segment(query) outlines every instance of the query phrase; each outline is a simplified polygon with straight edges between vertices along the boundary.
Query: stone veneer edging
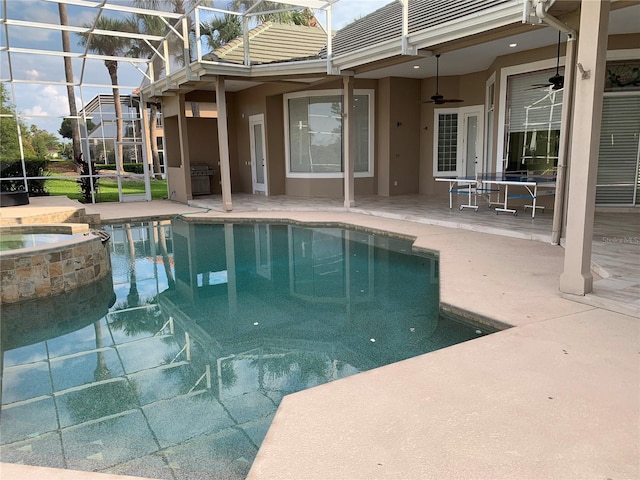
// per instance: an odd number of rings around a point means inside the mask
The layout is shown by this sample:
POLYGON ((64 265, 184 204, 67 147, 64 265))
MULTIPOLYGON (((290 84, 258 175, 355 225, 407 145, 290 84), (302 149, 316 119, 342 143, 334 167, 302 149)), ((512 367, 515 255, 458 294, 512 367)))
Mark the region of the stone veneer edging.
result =
MULTIPOLYGON (((49 245, 11 250, 0 252, 0 303, 11 303, 54 295, 69 291, 104 277, 111 272, 110 254, 107 243, 103 243, 103 237, 90 231, 87 225, 73 224, 50 224, 52 225, 22 226, 19 231, 59 233, 84 233, 83 237, 77 237, 49 245)), ((13 226, 1 228, 0 232, 14 232, 19 229, 13 226)))

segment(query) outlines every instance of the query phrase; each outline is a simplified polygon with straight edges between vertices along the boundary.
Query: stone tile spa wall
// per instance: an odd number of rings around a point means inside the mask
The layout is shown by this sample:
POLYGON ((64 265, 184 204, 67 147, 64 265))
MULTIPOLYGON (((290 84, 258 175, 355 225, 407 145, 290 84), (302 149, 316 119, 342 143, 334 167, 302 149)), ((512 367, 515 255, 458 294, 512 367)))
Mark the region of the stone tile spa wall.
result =
MULTIPOLYGON (((11 303, 61 294, 96 281, 111 273, 111 267, 108 236, 105 232, 90 231, 86 225, 67 224, 63 226, 59 224, 55 226, 49 226, 48 232, 78 234, 67 240, 40 246, 0 251, 1 295, 1 304, 11 303)), ((29 233, 29 226, 24 226, 20 231, 29 233)), ((41 225, 37 228, 41 232, 48 227, 41 225)), ((0 235, 9 231, 3 227, 0 231, 0 235)), ((10 227, 14 233, 18 227, 10 227)))

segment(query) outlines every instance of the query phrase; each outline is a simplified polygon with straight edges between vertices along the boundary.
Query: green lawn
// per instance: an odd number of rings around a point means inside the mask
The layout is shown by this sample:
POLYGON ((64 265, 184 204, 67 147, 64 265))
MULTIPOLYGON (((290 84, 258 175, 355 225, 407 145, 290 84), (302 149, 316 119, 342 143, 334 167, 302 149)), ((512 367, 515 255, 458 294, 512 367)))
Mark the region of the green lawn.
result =
MULTIPOLYGON (((69 198, 82 201, 83 197, 80 191, 80 187, 75 179, 51 179, 46 181, 46 188, 50 195, 55 196, 66 196, 69 198)), ((117 181, 106 179, 100 179, 96 197, 96 202, 119 202, 117 181)), ((151 195, 154 200, 167 198, 167 185, 166 180, 151 180, 151 195)), ((122 184, 124 194, 140 194, 144 193, 144 182, 132 181, 124 181, 122 184)))

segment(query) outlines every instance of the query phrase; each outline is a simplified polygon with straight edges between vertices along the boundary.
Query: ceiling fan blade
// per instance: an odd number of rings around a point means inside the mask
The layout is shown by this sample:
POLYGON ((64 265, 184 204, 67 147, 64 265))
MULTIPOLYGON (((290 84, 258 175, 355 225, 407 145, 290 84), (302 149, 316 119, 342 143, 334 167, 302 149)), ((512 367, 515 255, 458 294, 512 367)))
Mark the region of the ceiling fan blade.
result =
POLYGON ((430 97, 430 100, 425 100, 421 103, 435 103, 436 105, 440 105, 446 103, 453 103, 464 102, 464 100, 456 99, 445 99, 444 96, 439 93, 439 62, 440 54, 436 54, 436 93, 430 97))
POLYGON ((457 103, 464 102, 464 100, 460 99, 452 99, 438 98, 440 99, 436 99, 422 100, 421 103, 434 103, 437 105, 439 105, 447 103, 457 103))

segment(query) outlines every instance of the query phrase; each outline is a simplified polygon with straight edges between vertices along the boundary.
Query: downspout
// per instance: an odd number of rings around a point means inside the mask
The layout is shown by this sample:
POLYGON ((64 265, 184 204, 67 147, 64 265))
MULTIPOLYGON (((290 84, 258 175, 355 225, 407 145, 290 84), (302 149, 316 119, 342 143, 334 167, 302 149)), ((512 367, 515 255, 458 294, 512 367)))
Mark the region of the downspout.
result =
POLYGON ((554 200, 554 209, 551 242, 554 245, 559 245, 563 229, 565 194, 565 188, 568 180, 567 173, 567 169, 569 153, 569 138, 571 130, 572 120, 572 112, 574 100, 573 96, 575 75, 575 67, 574 69, 576 50, 576 37, 570 34, 567 43, 565 58, 565 76, 562 111, 562 119, 559 146, 559 154, 556 179, 556 192, 554 200))
POLYGON ((523 21, 532 13, 542 22, 568 35, 565 57, 565 75, 563 99, 561 131, 560 132, 558 161, 556 179, 556 192, 554 200, 554 209, 551 244, 559 245, 563 227, 565 195, 569 150, 569 137, 571 130, 572 120, 571 115, 574 101, 573 96, 575 73, 574 69, 576 50, 577 32, 551 15, 547 14, 547 10, 552 6, 555 0, 533 0, 532 5, 526 0, 523 12, 523 21))

